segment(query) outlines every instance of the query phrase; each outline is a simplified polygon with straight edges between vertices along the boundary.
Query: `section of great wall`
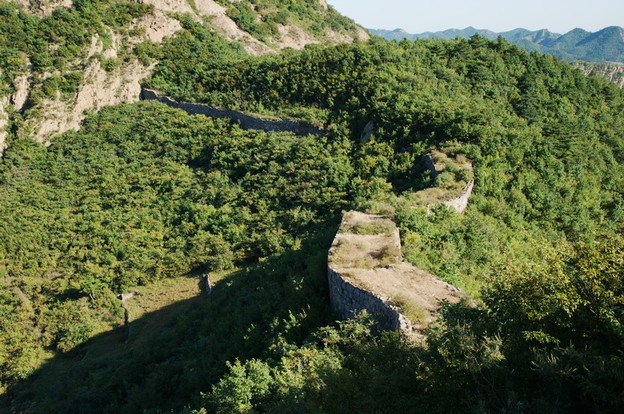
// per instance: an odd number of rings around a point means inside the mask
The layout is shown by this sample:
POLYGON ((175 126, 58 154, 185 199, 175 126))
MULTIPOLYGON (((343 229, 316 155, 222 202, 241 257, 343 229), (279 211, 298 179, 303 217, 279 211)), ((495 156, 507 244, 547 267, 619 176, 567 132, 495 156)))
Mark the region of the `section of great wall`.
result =
POLYGON ((309 124, 303 122, 292 120, 272 120, 250 115, 242 112, 216 108, 208 105, 185 102, 179 102, 165 96, 161 96, 154 90, 143 88, 141 94, 142 100, 155 100, 174 108, 182 109, 190 114, 201 114, 211 117, 232 119, 239 122, 242 128, 248 130, 248 129, 259 130, 270 132, 289 131, 301 136, 310 135, 323 135, 324 131, 309 124))
MULTIPOLYGON (((399 231, 394 222, 388 217, 352 211, 345 214, 328 254, 328 278, 331 306, 344 318, 349 318, 364 310, 376 318, 378 328, 386 330, 400 330, 409 338, 421 341, 424 337, 422 333, 435 318, 443 302, 457 303, 463 298, 468 299, 464 292, 434 276, 406 262, 402 257, 399 231)), ((445 173, 445 188, 434 187, 414 193, 417 202, 414 207, 424 207, 429 211, 432 206, 441 204, 461 214, 466 208, 474 186, 472 163, 460 154, 453 157, 436 149, 422 158, 423 164, 430 172, 433 183, 437 183, 445 173)))
MULTIPOLYGON (((353 211, 346 213, 329 251, 328 260, 328 280, 331 306, 344 318, 349 318, 364 310, 377 319, 377 328, 388 330, 400 330, 413 340, 420 340, 424 337, 422 333, 434 319, 443 302, 457 303, 466 296, 461 290, 406 262, 402 257, 399 231, 394 222, 387 217, 353 211)), ((182 109, 190 114, 200 114, 211 117, 226 118, 239 122, 242 128, 268 131, 289 131, 299 135, 322 135, 324 131, 311 125, 292 120, 269 120, 237 111, 221 109, 202 104, 176 101, 168 97, 159 95, 156 91, 143 88, 140 97, 145 100, 155 100, 174 108, 182 109)), ((421 191, 416 194, 427 209, 436 204, 442 204, 461 214, 466 208, 475 183, 471 178, 460 191, 436 188, 421 191)), ((470 162, 459 163, 442 152, 435 150, 422 158, 423 165, 430 170, 432 181, 436 182, 450 164, 453 170, 464 170, 472 173, 472 166, 470 162)), ((374 125, 371 121, 364 129, 362 142, 366 142, 374 132, 374 125)))
POLYGON ((383 216, 351 211, 344 215, 340 228, 332 244, 328 257, 328 279, 331 305, 343 318, 350 318, 360 311, 365 310, 376 318, 378 327, 385 330, 400 330, 410 338, 421 339, 423 330, 434 320, 442 302, 457 303, 466 295, 460 290, 436 277, 409 264, 402 259, 399 231, 393 221, 383 216))
POLYGON ((472 178, 473 167, 471 162, 466 160, 459 162, 456 157, 454 160, 447 155, 437 150, 432 150, 431 153, 422 157, 422 163, 429 171, 433 182, 436 182, 439 176, 447 170, 449 165, 453 165, 454 169, 467 171, 470 178, 457 195, 453 196, 453 191, 448 191, 436 195, 437 199, 427 199, 427 194, 430 190, 424 190, 417 193, 423 198, 423 204, 427 205, 442 204, 452 209, 461 214, 466 209, 474 187, 474 181, 472 178))

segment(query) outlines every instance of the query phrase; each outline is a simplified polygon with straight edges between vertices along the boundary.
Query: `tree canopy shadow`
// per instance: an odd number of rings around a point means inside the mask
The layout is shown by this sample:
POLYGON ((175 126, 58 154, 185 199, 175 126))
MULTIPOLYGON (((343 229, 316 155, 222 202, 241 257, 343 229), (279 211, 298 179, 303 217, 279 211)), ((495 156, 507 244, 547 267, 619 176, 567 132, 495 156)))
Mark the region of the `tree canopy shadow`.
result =
POLYGON ((135 412, 179 410, 186 404, 198 401, 202 392, 207 392, 226 370, 226 362, 237 359, 270 358, 286 343, 300 343, 316 328, 330 323, 332 319, 327 297, 326 268, 327 251, 337 227, 328 226, 319 234, 306 240, 298 251, 290 250, 228 276, 215 285, 210 295, 203 294, 175 303, 131 321, 128 340, 123 326, 95 337, 68 353, 56 355, 27 379, 11 387, 0 400, 0 412, 18 413, 23 412, 41 413, 62 412, 82 413, 105 412, 135 412))

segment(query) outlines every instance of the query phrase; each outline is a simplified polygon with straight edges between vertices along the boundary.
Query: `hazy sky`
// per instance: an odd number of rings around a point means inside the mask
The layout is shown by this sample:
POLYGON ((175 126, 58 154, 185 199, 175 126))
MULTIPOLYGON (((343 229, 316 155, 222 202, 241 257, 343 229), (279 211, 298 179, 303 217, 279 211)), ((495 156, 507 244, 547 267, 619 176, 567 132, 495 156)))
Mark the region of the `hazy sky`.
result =
POLYGON ((505 31, 520 27, 532 30, 546 28, 554 32, 563 33, 577 27, 594 32, 608 26, 624 26, 624 0, 480 0, 476 1, 462 0, 327 0, 331 5, 343 14, 353 19, 364 27, 389 29, 402 28, 413 34, 428 31, 438 31, 451 28, 464 28, 469 26, 496 31, 505 31))

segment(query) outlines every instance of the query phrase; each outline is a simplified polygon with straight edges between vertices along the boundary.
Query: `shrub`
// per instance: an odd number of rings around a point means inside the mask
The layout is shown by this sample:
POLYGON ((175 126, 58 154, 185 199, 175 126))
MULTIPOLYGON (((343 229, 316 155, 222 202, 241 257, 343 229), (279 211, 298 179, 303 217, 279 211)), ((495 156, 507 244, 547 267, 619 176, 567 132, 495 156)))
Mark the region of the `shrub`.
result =
POLYGON ((425 325, 430 317, 429 312, 421 306, 413 299, 405 295, 398 295, 391 300, 391 303, 400 308, 401 313, 407 317, 414 325, 425 325))
POLYGON ((384 234, 388 235, 393 233, 396 228, 395 224, 391 220, 387 219, 380 219, 367 223, 356 223, 349 227, 347 231, 359 235, 373 235, 384 234))

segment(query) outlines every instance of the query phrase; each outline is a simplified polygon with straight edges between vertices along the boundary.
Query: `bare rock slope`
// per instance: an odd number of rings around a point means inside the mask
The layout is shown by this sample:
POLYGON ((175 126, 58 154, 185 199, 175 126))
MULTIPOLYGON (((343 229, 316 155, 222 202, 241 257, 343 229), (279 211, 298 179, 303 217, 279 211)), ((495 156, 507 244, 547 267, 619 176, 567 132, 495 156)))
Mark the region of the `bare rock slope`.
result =
POLYGON ((577 61, 572 63, 573 66, 580 70, 586 75, 593 75, 602 77, 616 84, 621 88, 624 88, 624 63, 608 62, 587 62, 577 61))

